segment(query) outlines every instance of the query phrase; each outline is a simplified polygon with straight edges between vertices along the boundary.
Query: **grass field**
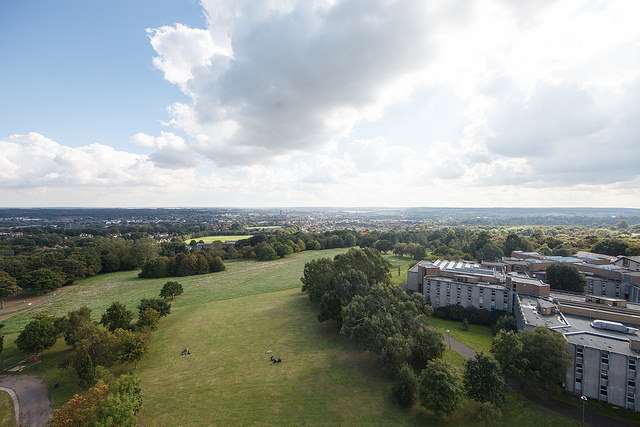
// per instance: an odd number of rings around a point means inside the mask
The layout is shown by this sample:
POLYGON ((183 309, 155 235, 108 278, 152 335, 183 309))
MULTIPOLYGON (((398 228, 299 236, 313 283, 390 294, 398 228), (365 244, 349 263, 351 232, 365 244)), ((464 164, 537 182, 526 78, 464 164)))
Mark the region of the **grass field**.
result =
POLYGON ((201 240, 205 243, 211 243, 215 241, 219 241, 223 242, 228 241, 236 241, 250 238, 253 235, 214 235, 212 236, 194 237, 185 239, 185 243, 189 244, 192 240, 201 241, 201 240))
POLYGON ((429 319, 429 324, 444 333, 448 330, 450 335, 454 338, 465 344, 477 352, 483 352, 487 355, 490 351, 493 337, 490 328, 485 326, 470 324, 468 332, 463 330, 460 322, 448 320, 433 317, 429 319))
MULTIPOLYGON (((180 278, 186 292, 173 303, 172 314, 161 321, 160 328, 152 335, 149 352, 135 369, 143 381, 144 403, 139 422, 143 425, 222 425, 255 424, 302 425, 413 425, 474 426, 478 423, 472 404, 468 403, 444 424, 422 408, 404 411, 392 402, 390 395, 391 384, 373 355, 358 350, 336 332, 335 324, 318 324, 316 310, 301 292, 299 280, 306 260, 323 256, 332 257, 344 249, 302 252, 274 262, 237 261, 228 263, 226 272, 180 278), (281 365, 270 365, 267 350, 283 358, 281 365), (187 345, 192 355, 184 359, 178 354, 187 345)), ((94 277, 62 290, 52 299, 39 307, 8 319, 7 352, 17 358, 14 344, 15 334, 34 313, 46 311, 58 315, 85 304, 94 310, 95 318, 114 300, 119 300, 133 309, 140 298, 156 295, 166 279, 138 279, 135 272, 122 272, 94 277)), ((62 339, 43 355, 43 362, 28 369, 26 373, 41 376, 51 384, 59 381, 60 387, 51 391, 56 407, 77 390, 72 372, 59 366, 67 351, 62 339)), ((503 420, 494 425, 549 426, 568 426, 573 424, 516 396, 510 396, 503 420)), ((445 358, 460 369, 462 361, 458 354, 447 351, 445 358)))
POLYGON ((0 427, 15 427, 16 425, 13 402, 9 394, 4 391, 0 391, 0 427))

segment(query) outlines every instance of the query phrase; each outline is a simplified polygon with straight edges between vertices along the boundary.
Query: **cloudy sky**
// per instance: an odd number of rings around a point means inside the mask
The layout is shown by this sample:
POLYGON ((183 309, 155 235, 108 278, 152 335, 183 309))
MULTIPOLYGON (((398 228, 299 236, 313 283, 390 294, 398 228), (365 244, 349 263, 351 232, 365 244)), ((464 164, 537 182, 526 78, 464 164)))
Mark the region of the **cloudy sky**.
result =
POLYGON ((437 1, 413 0, 214 0, 176 2, 168 0, 115 1, 105 2, 67 1, 58 2, 8 1, 0 5, 0 206, 603 206, 640 207, 640 4, 637 0, 437 1))

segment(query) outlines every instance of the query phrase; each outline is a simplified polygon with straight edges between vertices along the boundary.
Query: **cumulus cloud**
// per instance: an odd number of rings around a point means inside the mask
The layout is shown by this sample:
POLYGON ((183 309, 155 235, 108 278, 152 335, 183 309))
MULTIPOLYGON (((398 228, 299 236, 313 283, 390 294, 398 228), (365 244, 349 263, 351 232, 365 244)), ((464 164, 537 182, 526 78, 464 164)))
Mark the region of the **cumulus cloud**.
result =
POLYGON ((147 156, 117 150, 110 146, 95 143, 78 147, 71 147, 60 144, 38 133, 10 135, 7 140, 0 140, 0 187, 18 188, 41 187, 67 187, 90 186, 98 187, 139 186, 155 187, 171 185, 184 177, 174 172, 158 169, 147 156))
POLYGON ((170 132, 162 131, 159 136, 155 137, 144 133, 137 133, 131 136, 131 140, 134 144, 153 149, 148 158, 158 166, 171 169, 190 168, 198 165, 193 151, 183 138, 170 132))
MULTIPOLYGON (((216 162, 225 163, 253 162, 287 152, 315 148, 348 133, 356 123, 368 117, 390 94, 385 89, 401 81, 422 68, 429 59, 429 9, 424 1, 416 0, 329 1, 267 2, 257 6, 255 2, 203 2, 210 21, 211 40, 221 32, 228 35, 232 52, 214 55, 209 64, 191 70, 192 76, 183 86, 192 99, 191 103, 174 105, 172 123, 200 140, 200 151, 216 162)), ((158 51, 160 64, 180 62, 179 47, 158 51)), ((152 46, 158 45, 157 38, 166 33, 166 29, 151 32, 152 46)))

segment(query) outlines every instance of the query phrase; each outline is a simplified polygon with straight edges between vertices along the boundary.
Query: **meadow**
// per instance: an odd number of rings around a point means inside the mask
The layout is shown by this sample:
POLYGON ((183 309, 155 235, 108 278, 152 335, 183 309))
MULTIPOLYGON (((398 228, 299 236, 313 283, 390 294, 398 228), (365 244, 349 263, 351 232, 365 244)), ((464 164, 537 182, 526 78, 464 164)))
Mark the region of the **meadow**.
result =
MULTIPOLYGON (((469 402, 445 423, 419 407, 405 412, 391 400, 391 381, 373 355, 359 350, 337 333, 335 324, 318 322, 315 308, 300 290, 300 278, 305 262, 315 257, 332 257, 345 249, 306 251, 272 262, 240 261, 229 262, 225 272, 179 278, 186 292, 173 302, 172 312, 152 335, 149 351, 135 369, 143 382, 144 404, 138 420, 141 425, 228 425, 232 424, 327 425, 478 425, 474 405, 469 402), (282 364, 272 365, 268 359, 271 354, 282 357, 282 364), (186 346, 192 355, 181 358, 180 353, 186 346)), ((22 312, 7 320, 7 355, 11 361, 19 357, 13 343, 16 334, 35 313, 44 312, 59 315, 83 305, 91 307, 96 320, 112 301, 119 300, 133 310, 140 298, 156 295, 166 279, 138 279, 136 271, 96 276, 59 291, 56 296, 27 312, 22 312)), ((43 362, 27 369, 26 373, 43 377, 48 381, 55 406, 59 405, 78 389, 73 372, 60 366, 68 351, 60 339, 54 348, 44 353, 43 362)), ((514 395, 510 395, 503 419, 494 425, 551 426, 568 426, 574 423, 514 395)), ((411 261, 390 257, 394 281, 399 282, 411 261)), ((462 370, 463 359, 448 349, 444 358, 462 370)))

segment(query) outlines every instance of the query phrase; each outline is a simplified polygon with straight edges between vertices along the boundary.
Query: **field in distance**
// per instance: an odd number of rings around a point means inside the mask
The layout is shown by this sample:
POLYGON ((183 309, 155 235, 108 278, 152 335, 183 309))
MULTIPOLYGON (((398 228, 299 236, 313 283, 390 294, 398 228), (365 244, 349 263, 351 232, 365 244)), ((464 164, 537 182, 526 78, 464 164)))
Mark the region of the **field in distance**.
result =
POLYGON ((214 235, 212 236, 194 237, 186 239, 185 243, 189 244, 192 240, 196 240, 198 242, 202 241, 205 243, 211 243, 215 241, 219 241, 223 242, 230 241, 236 241, 250 238, 253 235, 214 235))

